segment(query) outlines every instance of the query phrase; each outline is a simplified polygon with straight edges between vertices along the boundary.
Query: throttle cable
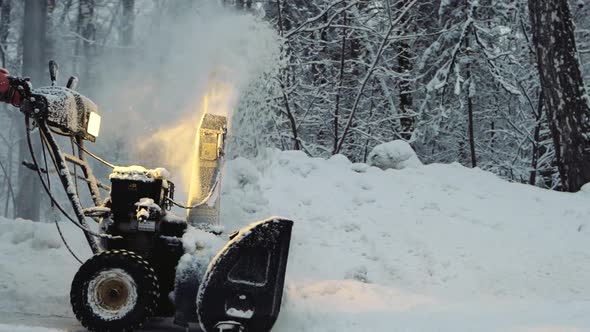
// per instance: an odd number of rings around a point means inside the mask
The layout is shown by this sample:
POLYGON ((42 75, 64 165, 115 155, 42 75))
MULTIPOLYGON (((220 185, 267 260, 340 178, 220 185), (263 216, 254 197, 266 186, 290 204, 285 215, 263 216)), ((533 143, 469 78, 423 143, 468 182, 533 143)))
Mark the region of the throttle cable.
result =
MULTIPOLYGON (((57 218, 53 218, 53 223, 54 222, 60 237, 63 243, 73 258, 81 264, 83 264, 82 260, 74 253, 64 236, 60 226, 59 225, 57 218)), ((51 179, 48 166, 46 147, 44 143, 43 145, 44 140, 41 131, 39 131, 40 135, 39 135, 42 145, 41 143, 42 150, 45 169, 47 170, 46 175, 48 187, 49 191, 51 191, 51 179)), ((52 200, 51 202, 51 208, 53 212, 55 210, 55 206, 52 200)))
MULTIPOLYGON (((28 116, 25 116, 25 121, 27 133, 27 142, 33 163, 37 166, 35 169, 41 181, 43 187, 50 199, 55 205, 62 214, 77 227, 83 231, 95 237, 104 238, 116 238, 106 234, 99 234, 81 225, 71 217, 59 203, 51 193, 44 180, 36 159, 30 136, 31 129, 30 126, 30 120, 28 116)), ((57 163, 54 158, 53 154, 49 154, 52 159, 57 170, 57 163)))

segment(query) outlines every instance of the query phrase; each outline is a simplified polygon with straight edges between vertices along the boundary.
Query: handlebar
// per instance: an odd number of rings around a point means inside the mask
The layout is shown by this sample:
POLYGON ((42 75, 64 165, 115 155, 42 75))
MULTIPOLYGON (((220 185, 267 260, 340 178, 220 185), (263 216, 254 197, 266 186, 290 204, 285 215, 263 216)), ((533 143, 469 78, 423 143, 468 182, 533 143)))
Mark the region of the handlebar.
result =
MULTIPOLYGON (((52 86, 33 89, 29 79, 9 76, 7 70, 0 68, 0 102, 11 103, 14 107, 19 107, 21 112, 33 118, 46 122, 52 130, 62 135, 80 138, 94 142, 97 136, 100 125, 100 118, 96 104, 86 97, 69 88, 75 86, 77 79, 71 79, 67 87, 52 86)), ((49 65, 52 69, 52 81, 57 75, 57 65, 53 62, 49 65)))

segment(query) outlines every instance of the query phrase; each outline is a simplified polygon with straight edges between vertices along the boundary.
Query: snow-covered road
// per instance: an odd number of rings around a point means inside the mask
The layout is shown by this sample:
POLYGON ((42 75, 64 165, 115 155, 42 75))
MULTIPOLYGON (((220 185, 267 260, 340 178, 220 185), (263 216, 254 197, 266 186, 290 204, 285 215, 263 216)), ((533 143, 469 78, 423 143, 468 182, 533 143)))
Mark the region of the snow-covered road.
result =
MULTIPOLYGON (((228 231, 272 215, 282 215, 295 221, 283 308, 274 331, 540 331, 590 331, 590 191, 573 194, 552 192, 529 186, 506 182, 489 173, 452 164, 384 171, 361 164, 352 164, 340 155, 327 160, 312 159, 299 152, 271 152, 257 160, 238 159, 228 163, 224 174, 222 219, 228 231)), ((1 332, 5 326, 24 325, 49 327, 62 331, 77 331, 81 328, 72 317, 68 297, 70 282, 78 266, 60 243, 54 225, 0 219, 0 325, 1 332)), ((64 224, 66 234, 75 248, 88 257, 89 253, 78 230, 64 224)), ((165 323, 160 322, 154 328, 159 331, 165 323)))
MULTIPOLYGON (((86 332, 86 329, 82 327, 74 317, 64 317, 40 315, 33 315, 25 313, 10 313, 0 312, 0 332, 86 332)), ((146 332, 185 332, 185 329, 172 324, 171 319, 154 319, 141 331, 146 332)), ((191 331, 199 331, 196 327, 192 327, 191 331)))

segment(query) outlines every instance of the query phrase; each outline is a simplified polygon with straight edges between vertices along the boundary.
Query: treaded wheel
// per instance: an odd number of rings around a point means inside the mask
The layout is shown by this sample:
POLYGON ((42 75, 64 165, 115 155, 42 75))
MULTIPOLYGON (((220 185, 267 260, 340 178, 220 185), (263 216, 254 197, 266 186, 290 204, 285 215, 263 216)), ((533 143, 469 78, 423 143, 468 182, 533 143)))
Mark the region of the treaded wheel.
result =
POLYGON ((100 253, 92 257, 82 265, 74 277, 71 288, 70 299, 73 311, 80 323, 89 330, 98 332, 107 331, 133 331, 142 327, 145 322, 152 316, 156 309, 159 296, 159 285, 155 272, 147 261, 140 256, 132 252, 124 250, 112 250, 100 253))

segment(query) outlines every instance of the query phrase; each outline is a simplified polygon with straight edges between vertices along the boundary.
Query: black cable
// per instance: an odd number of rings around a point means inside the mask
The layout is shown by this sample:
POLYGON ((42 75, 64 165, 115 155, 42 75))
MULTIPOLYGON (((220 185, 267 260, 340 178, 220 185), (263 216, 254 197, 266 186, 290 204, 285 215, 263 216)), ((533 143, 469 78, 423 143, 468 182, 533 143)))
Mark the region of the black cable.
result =
POLYGON ((54 221, 55 224, 61 239, 67 249, 74 258, 76 260, 81 264, 83 264, 83 261, 79 258, 77 256, 73 251, 67 242, 64 236, 57 220, 56 218, 54 221))
MULTIPOLYGON (((52 201, 65 216, 79 228, 84 231, 96 237, 102 237, 113 238, 112 236, 104 234, 99 234, 85 227, 78 222, 80 221, 76 221, 70 216, 69 216, 57 201, 51 193, 48 193, 52 199, 52 201)), ((54 167, 57 171, 58 165, 57 167, 57 162, 54 155, 51 153, 49 154, 50 156, 54 167)), ((47 144, 47 139, 42 132, 43 141, 44 139, 45 144, 47 144)))
MULTIPOLYGON (((34 151, 31 140, 30 133, 31 129, 30 126, 29 117, 25 116, 27 136, 27 142, 33 163, 38 167, 34 167, 41 181, 42 186, 51 200, 62 214, 77 227, 88 234, 97 237, 102 238, 106 237, 109 238, 113 238, 112 236, 105 234, 99 234, 91 230, 84 227, 74 220, 57 201, 51 193, 44 180, 38 163, 36 159, 34 151)), ((55 161, 54 157, 51 153, 50 155, 52 158, 57 170, 57 164, 55 161)))
POLYGON ((80 145, 77 142, 73 141, 80 149, 92 157, 96 160, 105 165, 113 169, 115 168, 115 165, 106 161, 103 159, 97 156, 80 145))
MULTIPOLYGON (((115 165, 106 161, 103 159, 94 154, 78 144, 75 139, 73 142, 77 146, 82 150, 101 163, 113 169, 115 168, 115 165)), ((58 135, 63 136, 68 136, 68 135, 61 133, 51 128, 49 128, 52 132, 58 135)))
POLYGON ((189 207, 185 206, 179 203, 168 197, 165 198, 174 205, 180 208, 188 210, 197 208, 197 207, 201 205, 199 204, 189 207))
MULTIPOLYGON (((218 185, 219 181, 216 179, 215 183, 213 187, 209 192, 207 196, 200 202, 194 205, 190 206, 185 206, 175 201, 169 197, 165 198, 174 205, 180 208, 188 210, 196 209, 204 204, 210 199, 218 185)), ((219 171, 217 171, 216 178, 218 177, 219 173, 219 171)))
POLYGON ((186 206, 179 203, 168 197, 165 198, 174 205, 180 208, 188 210, 195 209, 199 207, 205 203, 203 201, 199 203, 192 206, 186 206))
MULTIPOLYGON (((56 217, 53 221, 55 224, 58 232, 63 243, 73 258, 81 264, 83 264, 82 260, 76 255, 69 245, 64 236, 60 226, 56 217)), ((47 182, 49 190, 51 191, 51 179, 49 174, 49 170, 47 160, 46 146, 43 144, 44 140, 40 130, 40 137, 44 161, 45 169, 48 171, 46 172, 47 178, 47 182)), ((54 204, 51 200, 51 206, 52 210, 56 208, 54 204)))
MULTIPOLYGON (((66 214, 59 204, 51 194, 50 195, 51 199, 52 197, 52 203, 55 202, 55 203, 62 213, 63 214, 78 227, 84 231, 96 237, 114 239, 118 239, 123 238, 120 236, 114 236, 106 234, 100 234, 93 232, 93 231, 86 228, 77 222, 74 221, 70 216, 66 214)), ((57 162, 54 155, 52 153, 48 154, 50 155, 53 165, 57 173, 57 162)), ((44 133, 40 131, 43 140, 47 145, 47 138, 46 138, 44 133)), ((58 227, 59 232, 60 230, 60 236, 61 234, 61 230, 59 226, 58 227)), ((67 243, 66 246, 68 246, 67 243)))

